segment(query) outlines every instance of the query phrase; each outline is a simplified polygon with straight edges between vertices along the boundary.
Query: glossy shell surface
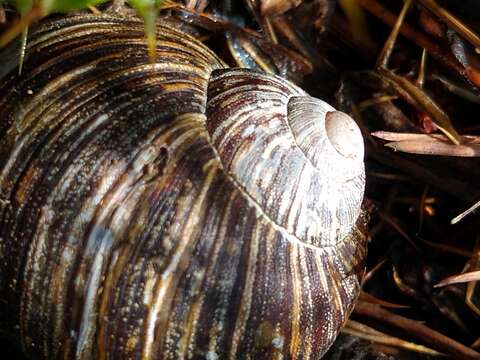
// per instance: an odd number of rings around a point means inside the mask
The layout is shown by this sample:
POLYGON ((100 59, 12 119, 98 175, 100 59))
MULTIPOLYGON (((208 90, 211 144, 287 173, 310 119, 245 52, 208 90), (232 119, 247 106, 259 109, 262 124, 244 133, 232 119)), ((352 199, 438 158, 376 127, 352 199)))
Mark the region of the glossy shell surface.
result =
POLYGON ((363 141, 353 120, 281 78, 242 69, 229 69, 216 55, 194 39, 167 25, 158 25, 157 63, 148 63, 142 23, 136 19, 86 15, 47 21, 32 31, 22 75, 17 75, 16 48, 12 46, 0 54, 0 251, 0 328, 17 339, 27 354, 39 359, 320 359, 349 315, 359 291, 366 241, 359 227, 364 186, 363 141))

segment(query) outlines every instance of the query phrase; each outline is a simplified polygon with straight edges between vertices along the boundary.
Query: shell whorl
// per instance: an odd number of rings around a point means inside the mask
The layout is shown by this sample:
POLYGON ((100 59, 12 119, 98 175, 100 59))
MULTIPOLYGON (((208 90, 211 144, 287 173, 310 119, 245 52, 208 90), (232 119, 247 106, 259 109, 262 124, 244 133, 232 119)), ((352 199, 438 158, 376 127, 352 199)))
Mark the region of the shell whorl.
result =
POLYGON ((142 23, 136 19, 82 15, 46 22, 32 32, 22 76, 18 76, 12 61, 6 61, 0 76, 0 113, 4 116, 0 130, 0 328, 18 338, 25 351, 37 358, 116 359, 260 359, 265 358, 318 359, 326 350, 350 312, 358 292, 365 253, 365 237, 356 225, 363 191, 362 141, 349 119, 284 80, 245 70, 231 69, 201 43, 170 26, 158 24, 157 63, 148 64, 142 23), (336 160, 324 159, 325 152, 336 160), (348 141, 341 135, 347 129, 348 141), (340 116, 339 122, 327 119, 340 116))
POLYGON ((345 239, 355 225, 361 211, 365 182, 363 159, 363 139, 355 122, 347 115, 337 111, 327 103, 309 96, 302 90, 280 78, 244 69, 215 70, 209 86, 207 109, 207 126, 214 145, 226 170, 234 176, 242 187, 272 222, 284 229, 292 238, 309 245, 322 247, 332 246, 345 239))

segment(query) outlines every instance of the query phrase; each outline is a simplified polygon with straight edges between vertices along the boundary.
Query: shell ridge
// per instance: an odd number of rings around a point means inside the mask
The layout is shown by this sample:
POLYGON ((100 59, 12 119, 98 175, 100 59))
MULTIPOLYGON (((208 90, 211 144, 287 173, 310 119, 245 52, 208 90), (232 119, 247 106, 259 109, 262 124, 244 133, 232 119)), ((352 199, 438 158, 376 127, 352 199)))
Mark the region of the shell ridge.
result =
MULTIPOLYGON (((277 223, 264 211, 259 203, 252 197, 241 183, 236 179, 234 174, 226 171, 221 160, 221 158, 214 146, 209 132, 205 130, 206 141, 209 143, 216 160, 219 164, 219 167, 225 176, 247 201, 251 206, 255 208, 260 215, 276 230, 282 234, 287 241, 301 245, 319 251, 317 250, 328 248, 334 248, 339 244, 346 239, 341 239, 336 244, 319 246, 309 244, 288 231, 281 225, 277 223)), ((206 120, 205 115, 200 118, 195 118, 196 121, 200 121, 203 125, 206 120)))

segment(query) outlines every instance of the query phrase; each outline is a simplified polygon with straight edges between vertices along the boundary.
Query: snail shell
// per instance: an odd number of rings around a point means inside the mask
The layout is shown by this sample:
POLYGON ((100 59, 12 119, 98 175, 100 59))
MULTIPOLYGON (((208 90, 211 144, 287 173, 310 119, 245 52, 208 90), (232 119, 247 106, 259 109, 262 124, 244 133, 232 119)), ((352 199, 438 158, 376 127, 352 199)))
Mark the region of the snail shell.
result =
POLYGON ((366 241, 358 226, 364 189, 363 141, 354 120, 281 78, 243 69, 229 69, 215 54, 194 39, 167 25, 158 24, 157 63, 148 63, 142 24, 137 19, 92 15, 83 15, 47 21, 32 32, 22 76, 16 75, 14 46, 3 51, 0 75, 0 197, 0 329, 17 338, 26 353, 38 359, 318 359, 326 351, 349 314, 359 291, 366 241))

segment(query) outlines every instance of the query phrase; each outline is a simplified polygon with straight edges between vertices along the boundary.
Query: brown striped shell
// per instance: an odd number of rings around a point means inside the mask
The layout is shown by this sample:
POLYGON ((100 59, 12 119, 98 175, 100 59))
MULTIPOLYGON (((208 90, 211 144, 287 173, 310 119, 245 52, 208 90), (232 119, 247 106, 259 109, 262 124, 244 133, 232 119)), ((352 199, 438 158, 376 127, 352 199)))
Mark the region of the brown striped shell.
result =
POLYGON ((148 64, 142 24, 136 19, 86 15, 47 21, 32 32, 22 75, 17 76, 15 47, 6 48, 0 57, 0 330, 18 339, 26 354, 38 359, 319 359, 330 345, 349 314, 359 291, 366 241, 358 226, 364 187, 363 142, 358 128, 349 117, 281 78, 243 69, 230 69, 200 42, 167 25, 158 25, 157 62, 148 64))

